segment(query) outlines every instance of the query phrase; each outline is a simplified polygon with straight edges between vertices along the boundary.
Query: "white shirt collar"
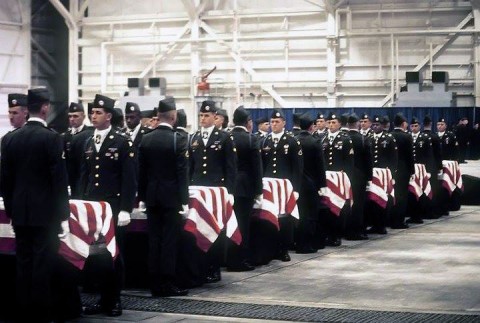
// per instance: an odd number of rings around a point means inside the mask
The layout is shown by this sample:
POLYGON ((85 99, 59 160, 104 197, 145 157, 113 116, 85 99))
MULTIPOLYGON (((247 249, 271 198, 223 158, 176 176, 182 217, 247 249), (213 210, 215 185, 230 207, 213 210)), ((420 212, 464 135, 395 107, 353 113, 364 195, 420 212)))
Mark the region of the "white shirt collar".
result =
POLYGON ((286 130, 282 130, 282 132, 278 133, 273 133, 273 132, 271 133, 272 137, 272 140, 276 138, 279 140, 280 140, 280 138, 284 135, 285 131, 286 130))
POLYGON ((76 128, 72 128, 72 131, 70 131, 74 134, 76 134, 82 131, 84 126, 84 124, 80 125, 80 126, 76 128))
POLYGON ((202 127, 201 129, 201 133, 202 135, 205 131, 209 133, 208 134, 209 137, 215 128, 215 127, 213 124, 211 127, 205 128, 202 127))
MULTIPOLYGON (((172 125, 168 124, 169 123, 162 122, 161 124, 160 122, 158 126, 162 126, 169 127, 171 129, 173 129, 172 125)), ((182 127, 178 127, 176 128, 180 128, 182 127)))
POLYGON ((141 125, 141 123, 140 123, 134 128, 133 133, 132 131, 130 138, 131 136, 131 138, 132 143, 135 139, 140 129, 141 125))
POLYGON ((234 126, 234 130, 236 128, 242 129, 248 132, 247 128, 243 126, 234 126))
POLYGON ((442 136, 446 133, 444 132, 438 132, 438 136, 440 137, 444 137, 442 136))
POLYGON ((331 133, 330 129, 329 131, 328 129, 328 134, 329 140, 332 136, 333 138, 331 139, 335 139, 336 137, 340 132, 341 131, 336 131, 335 133, 331 133))
POLYGON ((97 135, 100 135, 100 142, 99 144, 95 144, 98 150, 99 146, 100 148, 104 140, 110 131, 111 131, 112 127, 110 126, 106 129, 101 130, 95 129, 93 137, 95 143, 95 139, 97 135))
POLYGON ((259 132, 260 133, 266 136, 267 134, 268 136, 268 132, 260 130, 258 130, 259 132))
POLYGON ((373 135, 375 139, 376 139, 380 138, 383 133, 384 132, 379 132, 381 133, 374 133, 373 135))
POLYGON ((40 122, 42 124, 46 127, 47 127, 47 125, 46 121, 38 117, 31 117, 27 120, 29 121, 40 122))

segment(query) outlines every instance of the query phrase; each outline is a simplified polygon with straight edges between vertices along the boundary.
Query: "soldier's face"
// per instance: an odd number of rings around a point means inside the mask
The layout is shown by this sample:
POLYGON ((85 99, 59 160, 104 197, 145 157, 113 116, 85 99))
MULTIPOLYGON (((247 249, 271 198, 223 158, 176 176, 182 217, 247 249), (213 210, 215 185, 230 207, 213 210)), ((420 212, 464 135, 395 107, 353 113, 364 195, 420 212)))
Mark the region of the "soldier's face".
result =
POLYGON ((326 125, 325 120, 323 119, 318 119, 317 118, 316 123, 317 130, 321 130, 325 129, 326 125))
POLYGON ((8 112, 9 116, 10 123, 14 128, 18 128, 22 126, 23 126, 26 121, 28 113, 28 109, 18 106, 14 107, 10 107, 8 112))
POLYGON ((438 122, 437 125, 437 131, 440 132, 445 132, 446 130, 446 123, 442 122, 438 122))
POLYGON ((336 119, 334 119, 329 121, 329 128, 330 132, 334 133, 338 131, 339 130, 341 126, 340 122, 336 119))
POLYGON ((269 122, 263 122, 265 123, 261 123, 258 125, 258 129, 265 132, 269 132, 269 126, 270 126, 269 122))
POLYGON ((153 117, 149 120, 149 126, 147 126, 151 129, 154 129, 158 127, 159 122, 158 117, 155 116, 153 117))
POLYGON ((362 130, 366 130, 370 128, 372 125, 371 121, 367 119, 363 119, 360 121, 360 125, 362 130))
POLYGON ((91 119, 92 124, 96 129, 101 130, 107 129, 110 126, 111 122, 112 115, 111 113, 107 113, 104 109, 100 108, 93 108, 92 111, 92 121, 91 119))
POLYGON ((129 129, 133 129, 140 123, 141 117, 140 113, 133 112, 135 113, 128 113, 125 115, 125 119, 127 126, 129 129))
POLYGON ((222 126, 225 119, 224 120, 224 116, 220 115, 215 115, 214 122, 216 128, 221 129, 222 129, 222 126))
POLYGON ((77 128, 82 125, 85 118, 85 114, 82 112, 70 112, 72 113, 68 113, 69 122, 69 126, 73 128, 77 128))
POLYGON ((411 124, 410 127, 411 132, 415 134, 419 132, 420 130, 420 125, 418 124, 411 124))
POLYGON ((271 128, 273 133, 281 133, 285 127, 285 125, 286 123, 284 119, 280 118, 273 118, 275 119, 271 119, 270 122, 271 128))
POLYGON ((379 133, 383 131, 383 127, 380 123, 376 122, 375 122, 373 123, 372 123, 371 127, 374 133, 379 133))
POLYGON ((202 111, 199 115, 199 123, 201 127, 208 128, 214 125, 215 119, 215 114, 211 112, 202 113, 202 111))

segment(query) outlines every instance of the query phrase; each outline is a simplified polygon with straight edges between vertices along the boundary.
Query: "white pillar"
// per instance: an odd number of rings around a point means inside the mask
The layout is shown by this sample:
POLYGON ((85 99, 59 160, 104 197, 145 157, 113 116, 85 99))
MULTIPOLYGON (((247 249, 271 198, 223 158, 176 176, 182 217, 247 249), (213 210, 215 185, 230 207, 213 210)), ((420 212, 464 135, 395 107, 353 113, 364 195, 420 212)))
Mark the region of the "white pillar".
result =
POLYGON ((328 12, 327 15, 327 52, 326 50, 327 56, 327 97, 328 107, 337 107, 336 82, 336 49, 337 45, 336 28, 335 16, 333 12, 328 12))

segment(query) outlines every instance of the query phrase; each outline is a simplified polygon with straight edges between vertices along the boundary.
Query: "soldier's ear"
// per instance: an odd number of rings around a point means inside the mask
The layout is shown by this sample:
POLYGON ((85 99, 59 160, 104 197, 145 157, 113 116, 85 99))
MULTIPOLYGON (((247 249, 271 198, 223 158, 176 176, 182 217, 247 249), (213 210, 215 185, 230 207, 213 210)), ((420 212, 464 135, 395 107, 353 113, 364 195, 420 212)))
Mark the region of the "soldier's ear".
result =
POLYGON ((111 120, 113 116, 113 114, 111 113, 106 113, 106 118, 108 121, 112 121, 111 120))

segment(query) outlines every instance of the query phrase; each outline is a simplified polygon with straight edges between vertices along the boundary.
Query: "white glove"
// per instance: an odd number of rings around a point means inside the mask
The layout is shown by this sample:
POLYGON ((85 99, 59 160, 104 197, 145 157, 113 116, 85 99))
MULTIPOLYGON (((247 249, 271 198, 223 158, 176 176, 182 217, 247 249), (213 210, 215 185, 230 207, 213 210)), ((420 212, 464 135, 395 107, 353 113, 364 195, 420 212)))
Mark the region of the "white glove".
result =
POLYGON ((254 202, 255 205, 261 205, 263 200, 263 194, 260 194, 256 196, 254 202))
POLYGON ((130 213, 129 213, 125 211, 120 211, 118 215, 118 226, 125 226, 129 224, 131 220, 130 213))
POLYGON ((188 205, 182 205, 182 209, 179 212, 179 214, 183 217, 181 218, 186 219, 188 214, 189 209, 188 205))
POLYGON ((321 196, 325 196, 327 192, 327 187, 321 187, 319 191, 318 190, 318 195, 321 196))
POLYGON ((299 196, 299 193, 295 191, 293 191, 293 194, 296 200, 298 200, 299 196))
POLYGON ((415 174, 412 174, 410 177, 410 181, 414 181, 415 179, 415 174))
POLYGON ((58 237, 61 238, 65 237, 70 231, 69 226, 68 219, 61 222, 61 226, 62 232, 58 234, 58 237))
POLYGON ((231 201, 232 205, 234 205, 234 196, 231 194, 227 195, 229 196, 229 200, 231 201))
POLYGON ((141 201, 139 201, 138 209, 142 212, 144 212, 146 210, 146 206, 145 202, 141 201))

